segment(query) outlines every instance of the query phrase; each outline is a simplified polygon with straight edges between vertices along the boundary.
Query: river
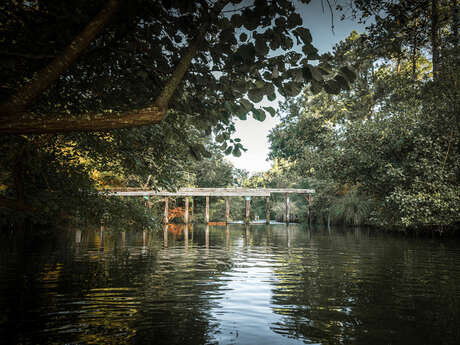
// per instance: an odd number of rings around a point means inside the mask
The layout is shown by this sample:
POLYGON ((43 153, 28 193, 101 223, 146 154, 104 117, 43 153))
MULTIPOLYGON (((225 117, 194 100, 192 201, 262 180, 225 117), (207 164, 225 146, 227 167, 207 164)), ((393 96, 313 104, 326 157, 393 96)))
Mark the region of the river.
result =
POLYGON ((460 344, 460 244, 458 240, 407 237, 364 229, 349 229, 318 227, 309 228, 304 225, 252 225, 248 227, 235 224, 227 227, 195 225, 189 228, 177 225, 158 231, 113 232, 99 229, 81 229, 63 230, 53 235, 22 238, 2 235, 0 247, 0 344, 310 344, 460 344))

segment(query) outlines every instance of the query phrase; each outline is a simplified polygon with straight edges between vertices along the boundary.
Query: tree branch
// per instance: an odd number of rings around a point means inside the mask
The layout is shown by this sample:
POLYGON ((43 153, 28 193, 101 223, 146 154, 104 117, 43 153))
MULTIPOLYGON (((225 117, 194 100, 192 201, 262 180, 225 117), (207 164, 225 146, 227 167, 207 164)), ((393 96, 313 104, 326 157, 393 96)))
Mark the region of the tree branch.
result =
MULTIPOLYGON (((204 39, 205 35, 211 24, 210 21, 206 21, 199 29, 196 37, 189 46, 189 48, 176 67, 171 77, 155 101, 155 106, 162 108, 167 108, 168 103, 178 85, 187 71, 193 58, 196 54, 198 52, 199 46, 204 39)), ((217 3, 212 10, 209 18, 217 17, 229 0, 225 0, 217 3)))
POLYGON ((0 121, 0 134, 32 134, 61 133, 79 131, 83 132, 135 127, 157 123, 161 121, 166 112, 166 108, 160 108, 154 106, 146 108, 119 113, 115 113, 108 116, 104 114, 94 114, 82 115, 81 117, 67 118, 57 115, 50 118, 40 119, 8 119, 4 121, 0 121))
POLYGON ((334 33, 334 15, 332 7, 329 0, 326 0, 329 7, 330 12, 331 16, 331 28, 333 35, 334 33))
POLYGON ((66 48, 61 55, 57 57, 47 66, 43 69, 37 72, 30 82, 21 87, 15 94, 10 97, 7 101, 0 105, 0 116, 7 117, 24 112, 31 103, 57 80, 59 76, 71 66, 87 47, 97 36, 107 24, 118 8, 120 4, 120 0, 108 0, 106 7, 101 10, 98 14, 75 38, 66 48))
MULTIPOLYGON (((206 21, 199 29, 196 37, 190 44, 187 50, 176 67, 170 78, 159 95, 151 106, 142 109, 110 114, 105 113, 99 114, 89 114, 73 118, 66 118, 59 115, 42 119, 26 119, 27 114, 24 110, 22 113, 22 118, 0 120, 0 134, 33 134, 54 133, 78 131, 92 131, 107 130, 121 128, 127 128, 153 124, 160 122, 164 117, 167 111, 168 104, 175 91, 182 80, 198 50, 200 45, 204 39, 205 35, 211 24, 211 21, 206 21)), ((213 8, 210 14, 210 18, 217 17, 229 0, 221 0, 213 8)))

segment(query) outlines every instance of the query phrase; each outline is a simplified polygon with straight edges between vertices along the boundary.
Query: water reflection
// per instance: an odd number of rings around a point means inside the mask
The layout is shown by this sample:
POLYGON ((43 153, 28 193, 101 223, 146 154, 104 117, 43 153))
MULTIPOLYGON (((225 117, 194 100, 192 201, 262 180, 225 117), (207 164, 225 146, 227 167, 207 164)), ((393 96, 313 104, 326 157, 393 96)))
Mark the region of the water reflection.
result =
POLYGON ((75 242, 78 246, 81 242, 81 235, 82 233, 80 229, 76 229, 78 230, 75 230, 75 242))
POLYGON ((104 227, 105 226, 101 225, 100 230, 100 245, 99 249, 102 253, 104 250, 104 227))
POLYGON ((188 224, 185 226, 184 235, 184 245, 186 252, 188 249, 189 233, 190 224, 188 224))
POLYGON ((168 246, 168 226, 166 223, 163 227, 163 243, 165 248, 169 247, 168 246))
POLYGON ((0 242, 0 307, 5 313, 0 318, 0 343, 47 344, 77 343, 94 344, 133 344, 137 343, 174 344, 294 344, 307 343, 330 344, 458 344, 460 339, 460 252, 458 243, 405 238, 371 233, 362 229, 306 228, 295 225, 255 225, 199 226, 170 224, 164 226, 162 231, 114 232, 103 228, 63 231, 53 237, 16 246, 16 239, 5 239, 0 242))

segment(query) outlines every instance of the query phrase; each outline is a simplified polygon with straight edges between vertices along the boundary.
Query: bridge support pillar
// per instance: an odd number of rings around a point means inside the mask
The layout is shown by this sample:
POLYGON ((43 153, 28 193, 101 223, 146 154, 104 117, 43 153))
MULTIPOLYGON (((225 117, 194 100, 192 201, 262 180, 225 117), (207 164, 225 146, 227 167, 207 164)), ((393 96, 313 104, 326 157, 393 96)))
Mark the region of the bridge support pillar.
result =
POLYGON ((205 223, 208 224, 209 222, 209 196, 206 196, 206 200, 205 217, 205 223))
POLYGON ((163 222, 164 224, 168 224, 169 209, 168 206, 168 197, 165 197, 164 200, 165 203, 164 210, 163 222))
POLYGON ((285 217, 286 223, 287 225, 289 222, 289 212, 290 214, 289 205, 289 195, 287 192, 285 195, 285 201, 286 199, 285 203, 286 213, 285 217))
POLYGON ((245 223, 248 224, 250 223, 250 199, 249 197, 245 197, 245 223))
POLYGON ((270 198, 268 195, 266 198, 266 224, 269 224, 270 222, 270 198))
POLYGON ((187 195, 185 198, 185 202, 184 219, 184 223, 187 224, 189 223, 189 198, 187 195))
POLYGON ((230 200, 228 196, 227 196, 225 200, 226 200, 226 207, 225 216, 226 222, 228 225, 230 218, 230 200))

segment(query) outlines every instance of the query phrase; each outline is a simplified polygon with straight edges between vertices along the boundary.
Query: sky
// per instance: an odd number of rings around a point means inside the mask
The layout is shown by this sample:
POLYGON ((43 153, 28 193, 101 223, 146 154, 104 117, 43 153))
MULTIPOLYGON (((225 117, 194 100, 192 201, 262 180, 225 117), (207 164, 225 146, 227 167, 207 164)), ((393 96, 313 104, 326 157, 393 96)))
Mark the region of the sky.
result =
MULTIPOLYGON (((235 138, 240 138, 247 151, 242 153, 240 157, 227 156, 227 159, 231 161, 236 168, 248 170, 253 175, 255 172, 266 171, 270 169, 272 162, 267 160, 269 150, 268 135, 270 130, 278 123, 278 119, 269 116, 262 122, 257 121, 248 115, 248 119, 244 121, 237 119, 235 121, 236 131, 233 136, 235 138)), ((301 5, 298 7, 303 19, 304 25, 310 30, 313 40, 313 45, 318 49, 320 54, 330 51, 339 42, 343 40, 355 29, 359 34, 365 31, 365 26, 348 19, 340 21, 340 13, 334 12, 334 33, 331 29, 331 17, 326 0, 324 0, 324 12, 321 4, 321 0, 311 0, 310 4, 306 5, 301 5)), ((273 103, 268 104, 265 97, 263 102, 256 104, 259 106, 271 105, 277 109, 278 100, 273 103)), ((346 1, 336 1, 343 4, 346 1)), ((333 4, 333 0, 329 0, 333 4)))

